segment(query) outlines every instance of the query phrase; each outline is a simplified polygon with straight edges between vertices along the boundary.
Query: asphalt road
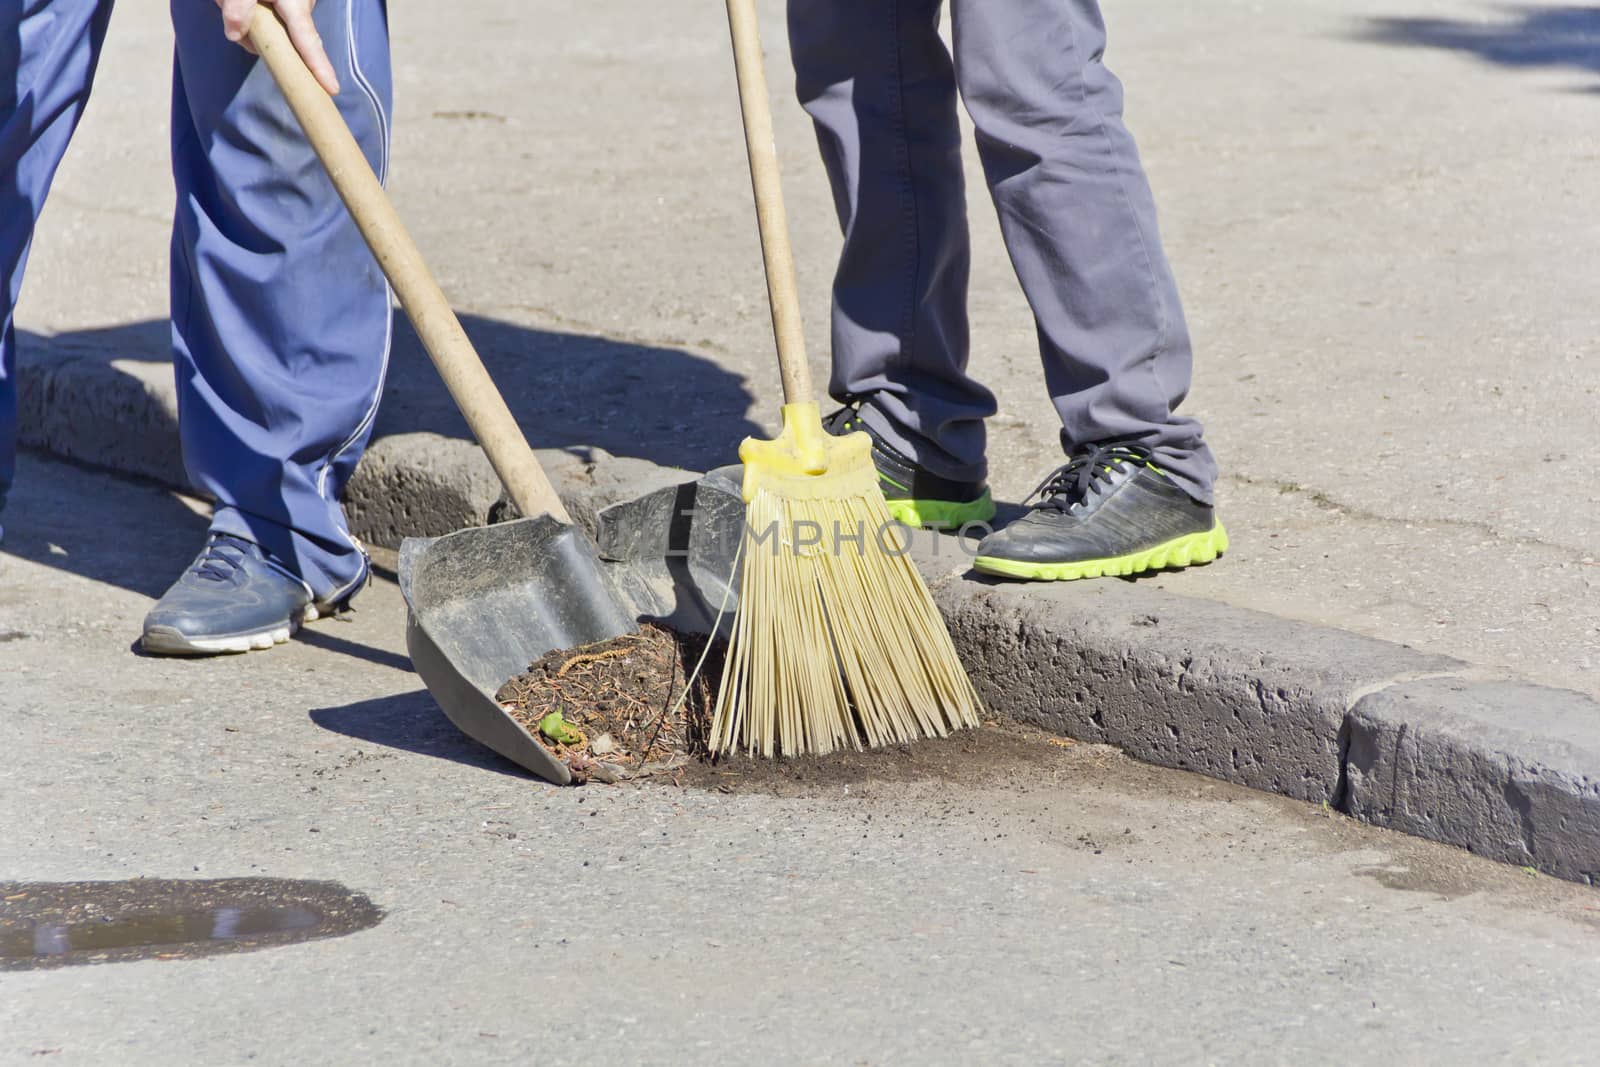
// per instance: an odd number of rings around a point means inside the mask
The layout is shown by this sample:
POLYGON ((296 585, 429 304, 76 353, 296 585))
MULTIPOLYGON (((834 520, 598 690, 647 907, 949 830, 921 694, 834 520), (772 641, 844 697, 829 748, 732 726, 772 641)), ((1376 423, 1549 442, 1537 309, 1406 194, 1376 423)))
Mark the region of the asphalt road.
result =
MULTIPOLYGON (((1592 193, 1600 163, 1599 18, 1592 7, 1471 0, 1122 0, 1109 7, 1111 65, 1128 85, 1128 116, 1150 171, 1199 354, 1190 410, 1205 419, 1225 470, 1219 498, 1236 547, 1223 565, 1157 580, 1167 588, 1386 638, 1600 695, 1600 490, 1590 468, 1600 370, 1594 351, 1594 278, 1600 275, 1600 219, 1592 193)), ((776 421, 778 393, 721 4, 454 1, 392 7, 398 100, 390 189, 536 444, 587 444, 699 470, 731 461, 739 437, 776 421)), ((27 353, 93 354, 166 389, 167 123, 170 33, 162 4, 118 7, 93 100, 41 225, 19 317, 27 353)), ((1000 397, 990 443, 997 492, 1016 499, 1057 462, 1053 417, 1041 388, 1031 318, 1017 291, 972 160, 974 369, 1000 397)), ((809 126, 792 99, 780 0, 761 2, 809 335, 820 375, 837 232, 809 126)), ((426 428, 466 435, 414 344, 401 336, 379 434, 426 428)))
POLYGON ((906 780, 724 793, 660 785, 558 789, 530 779, 456 735, 406 666, 401 599, 391 581, 378 582, 351 621, 322 623, 289 647, 241 658, 189 662, 141 658, 130 650, 143 611, 194 550, 204 525, 191 505, 161 490, 26 456, 0 560, 0 881, 255 877, 331 879, 370 896, 388 914, 376 927, 345 937, 203 960, 144 960, 0 976, 0 1063, 691 1063, 1590 1062, 1600 1032, 1600 895, 1222 783, 1131 764, 1111 750, 1019 740, 1014 758, 906 780))

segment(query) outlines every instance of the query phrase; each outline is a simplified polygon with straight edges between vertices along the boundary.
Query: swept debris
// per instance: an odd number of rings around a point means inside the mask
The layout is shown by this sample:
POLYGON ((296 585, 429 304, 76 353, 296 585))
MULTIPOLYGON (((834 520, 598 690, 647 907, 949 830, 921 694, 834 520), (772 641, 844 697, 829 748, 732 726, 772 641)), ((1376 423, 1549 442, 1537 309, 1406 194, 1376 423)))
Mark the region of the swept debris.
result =
POLYGON ((686 699, 685 685, 706 650, 707 638, 648 622, 640 631, 589 645, 549 652, 501 687, 496 698, 512 717, 569 767, 576 782, 591 780, 613 782, 673 771, 706 754, 708 732, 726 644, 716 639, 686 699))

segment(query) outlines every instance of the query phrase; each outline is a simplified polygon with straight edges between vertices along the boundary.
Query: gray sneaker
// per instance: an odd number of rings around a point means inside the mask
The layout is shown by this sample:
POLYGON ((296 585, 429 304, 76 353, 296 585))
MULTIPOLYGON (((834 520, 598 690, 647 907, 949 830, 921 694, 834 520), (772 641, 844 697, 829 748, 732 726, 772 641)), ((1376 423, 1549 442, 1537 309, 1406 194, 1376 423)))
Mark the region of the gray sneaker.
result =
POLYGON ((1065 580, 1128 575, 1211 562, 1228 550, 1228 537, 1213 508, 1191 498, 1156 466, 1150 451, 1136 444, 1111 442, 1082 446, 1034 492, 1039 500, 1027 515, 982 540, 973 567, 981 573, 1034 580, 1065 580))
POLYGON ((287 641, 300 624, 341 609, 365 583, 359 580, 333 605, 317 604, 306 584, 270 560, 256 544, 230 534, 212 532, 199 556, 145 617, 141 647, 148 653, 167 655, 204 655, 269 649, 287 641))

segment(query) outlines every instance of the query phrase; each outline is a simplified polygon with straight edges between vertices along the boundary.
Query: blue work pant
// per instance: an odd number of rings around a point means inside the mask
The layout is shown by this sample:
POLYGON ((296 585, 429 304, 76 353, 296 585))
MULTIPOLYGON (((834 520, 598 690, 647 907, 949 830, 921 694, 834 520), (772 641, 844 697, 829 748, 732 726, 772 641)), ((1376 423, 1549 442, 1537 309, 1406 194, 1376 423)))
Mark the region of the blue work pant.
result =
MULTIPOLYGON (((192 483, 218 502, 212 528, 256 541, 308 584, 319 599, 334 599, 364 573, 361 556, 337 500, 370 437, 388 359, 392 321, 389 288, 267 71, 256 58, 225 39, 214 0, 171 0, 176 42, 171 143, 176 205, 171 251, 171 316, 182 453, 192 483)), ((55 171, 88 99, 112 6, 110 0, 0 0, 0 274, 4 277, 3 333, 0 337, 0 505, 13 478, 17 414, 13 318, 33 230, 55 171)), ((388 163, 391 84, 384 0, 321 0, 314 16, 342 88, 335 102, 381 178, 388 163)))

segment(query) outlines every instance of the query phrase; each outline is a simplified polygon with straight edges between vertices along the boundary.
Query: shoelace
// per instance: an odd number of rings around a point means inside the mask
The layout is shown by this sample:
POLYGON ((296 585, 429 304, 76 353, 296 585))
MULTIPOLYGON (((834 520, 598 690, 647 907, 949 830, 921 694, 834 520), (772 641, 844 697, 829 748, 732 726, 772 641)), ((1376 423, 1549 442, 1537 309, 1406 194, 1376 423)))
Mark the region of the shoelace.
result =
POLYGON ((1127 464, 1142 465, 1149 462, 1152 453, 1142 446, 1120 442, 1109 442, 1083 447, 1072 456, 1067 463, 1053 471, 1028 497, 1029 501, 1038 500, 1034 508, 1065 512, 1085 500, 1099 484, 1108 483, 1127 464))
POLYGON ((230 534, 213 534, 208 542, 204 554, 197 560, 194 568, 197 576, 203 579, 222 582, 230 581, 241 567, 250 547, 250 543, 230 534))
MULTIPOLYGON (((831 434, 835 434, 840 430, 849 430, 860 422, 860 400, 850 400, 838 409, 824 417, 823 422, 825 430, 831 434)), ((860 424, 864 431, 866 425, 860 424)))

